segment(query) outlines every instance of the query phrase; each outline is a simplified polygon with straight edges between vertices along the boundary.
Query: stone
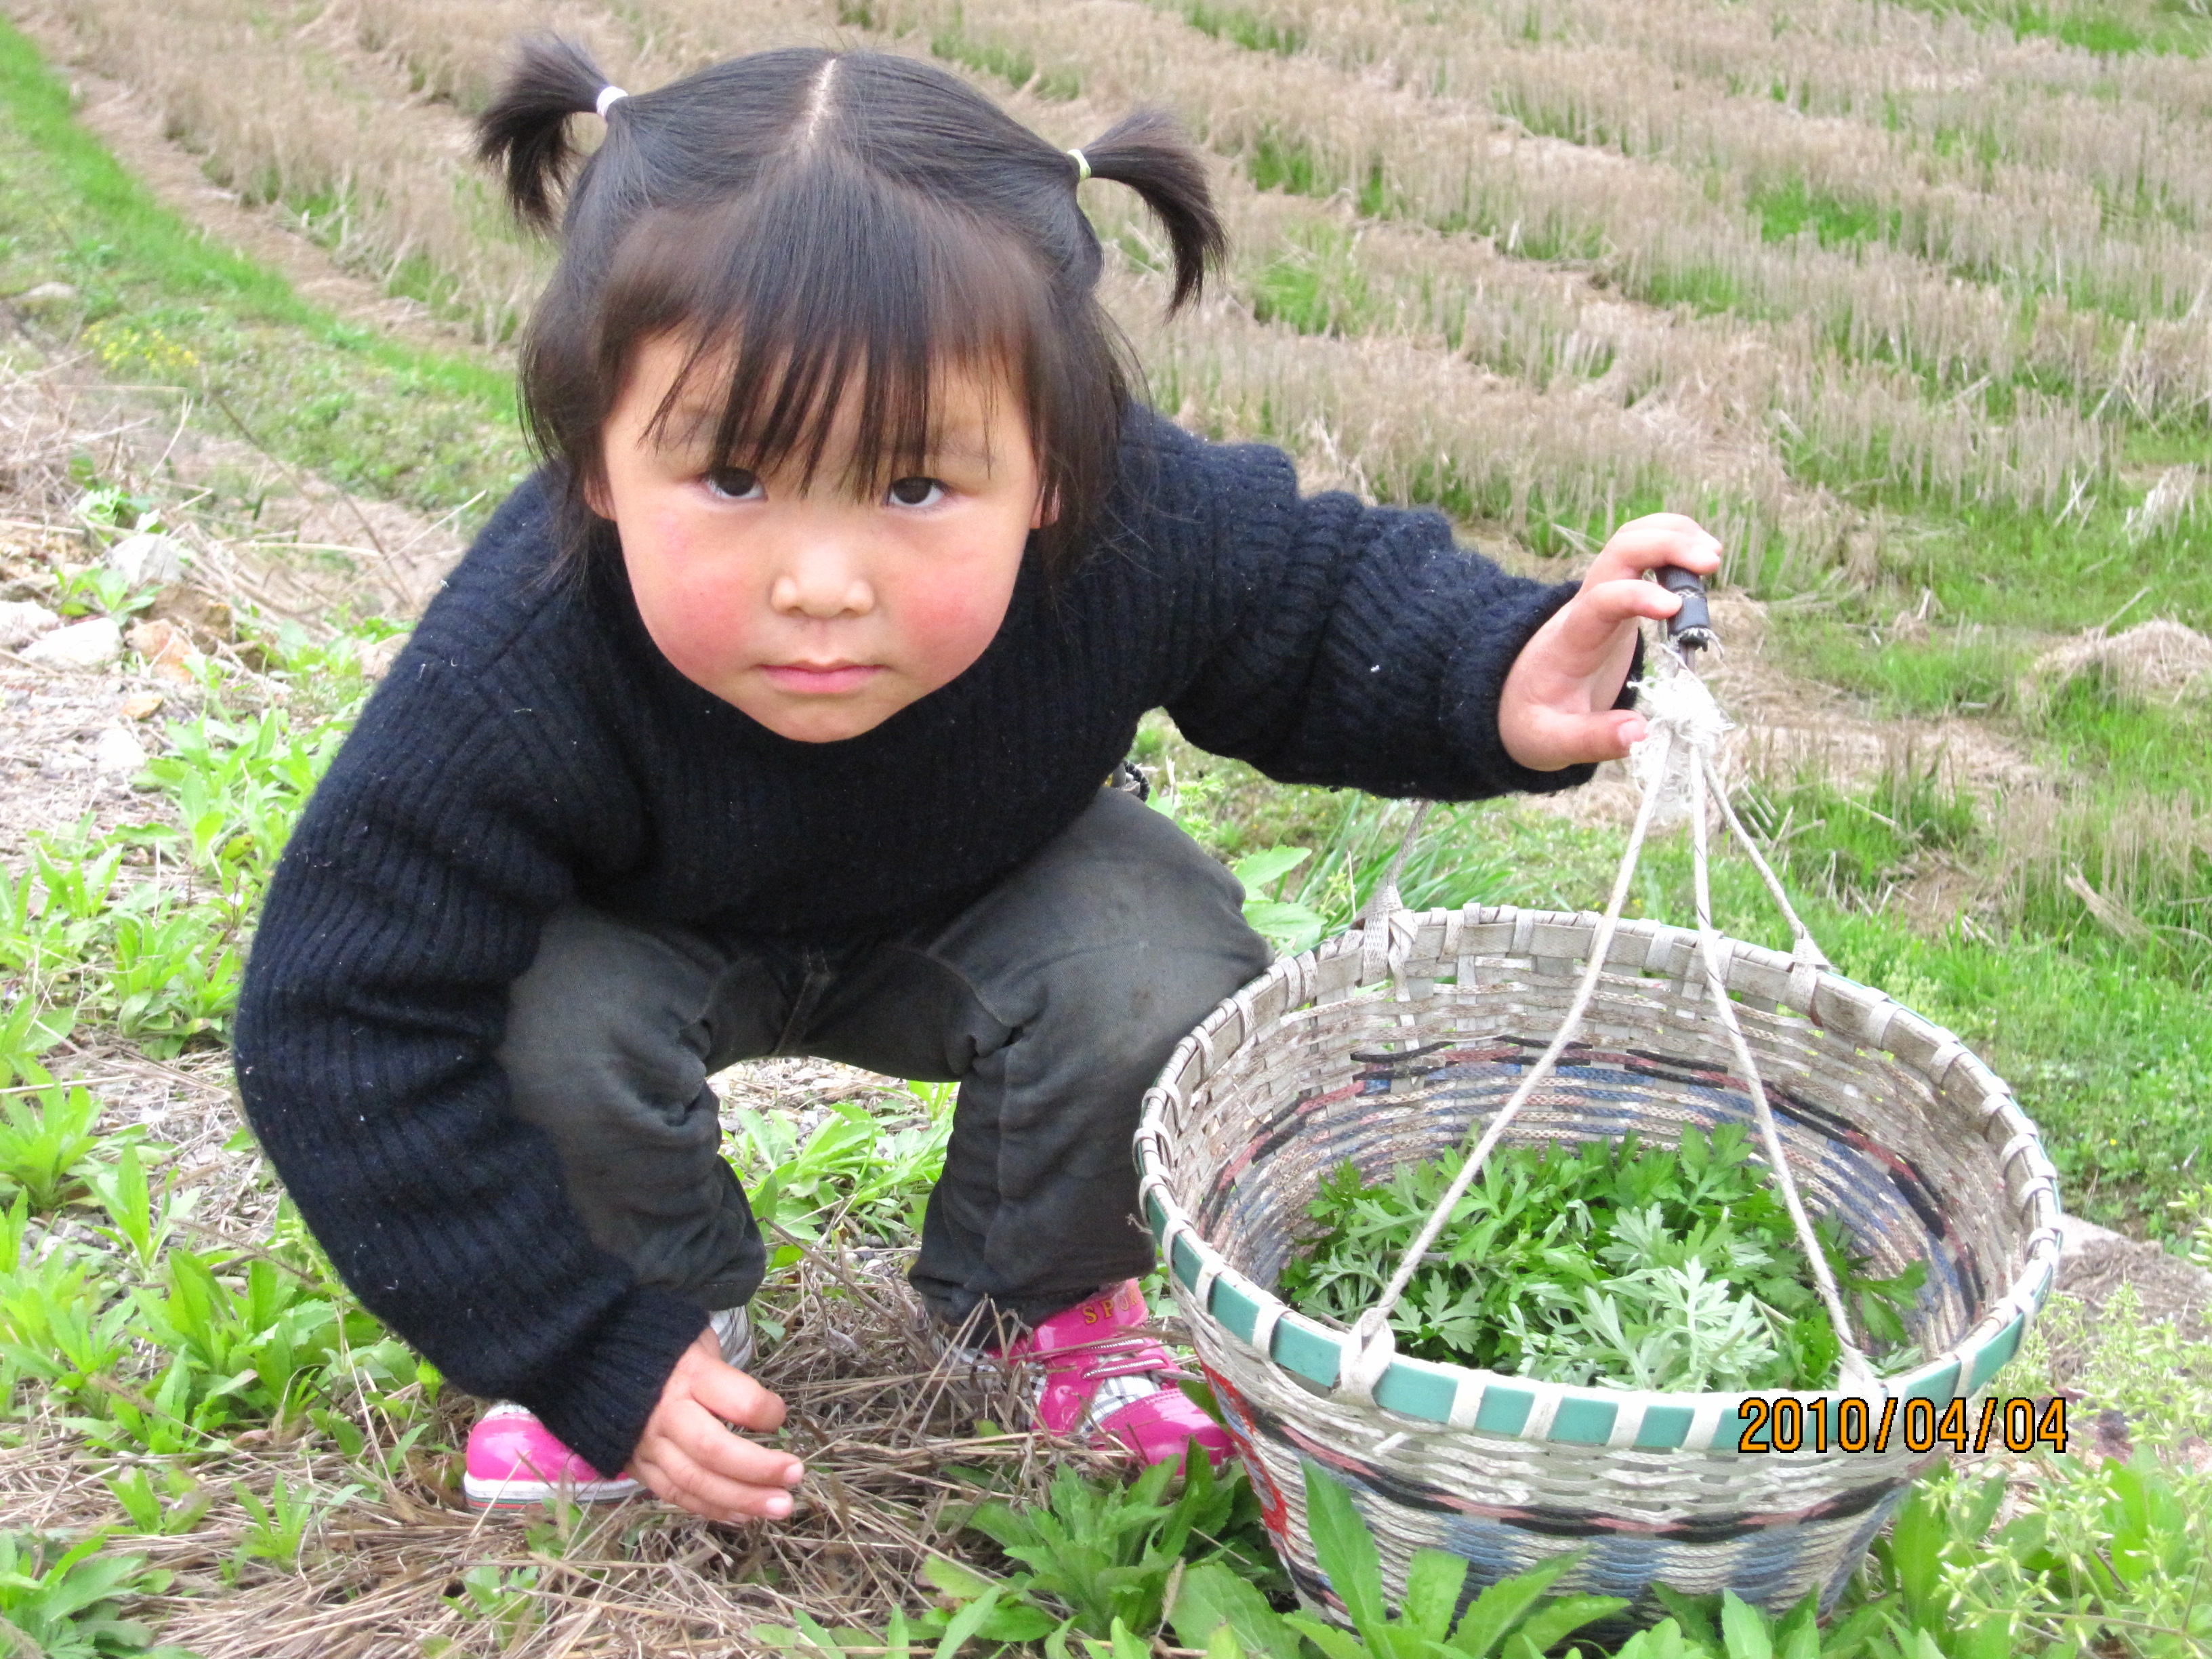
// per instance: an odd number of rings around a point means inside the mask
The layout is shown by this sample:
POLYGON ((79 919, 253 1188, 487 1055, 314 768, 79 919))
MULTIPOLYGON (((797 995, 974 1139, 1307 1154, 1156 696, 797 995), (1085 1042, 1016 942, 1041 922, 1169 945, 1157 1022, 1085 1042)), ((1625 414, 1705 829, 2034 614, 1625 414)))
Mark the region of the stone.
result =
POLYGON ((127 635, 128 645, 145 659, 148 670, 161 678, 184 687, 194 684, 193 667, 198 657, 191 635, 183 626, 163 618, 135 624, 127 635))
POLYGON ((149 759, 147 750, 131 733, 121 726, 109 726, 100 732, 94 744, 92 757, 94 771, 105 775, 132 775, 142 769, 149 759))
POLYGON ((159 713, 165 705, 166 699, 161 693, 150 691, 140 691, 124 697, 117 710, 121 718, 135 721, 145 721, 159 713))
POLYGON ((235 638, 234 617, 229 604, 187 582, 177 582, 162 590, 146 613, 150 618, 176 622, 185 628, 203 649, 235 638))
POLYGON ((150 586, 166 587, 178 581, 185 574, 187 560, 184 547, 172 538, 155 532, 143 532, 129 536, 109 549, 103 562, 108 569, 123 577, 133 589, 150 586))
POLYGON ((57 281, 48 281, 38 284, 16 295, 16 304, 23 305, 68 304, 80 299, 79 290, 69 284, 57 281))
POLYGON ((75 623, 50 632, 22 651, 23 659, 51 667, 84 670, 100 669, 113 663, 121 656, 123 647, 121 629, 112 618, 102 617, 75 623))
POLYGON ((61 625, 61 617, 44 605, 32 601, 0 601, 0 649, 18 650, 61 625))

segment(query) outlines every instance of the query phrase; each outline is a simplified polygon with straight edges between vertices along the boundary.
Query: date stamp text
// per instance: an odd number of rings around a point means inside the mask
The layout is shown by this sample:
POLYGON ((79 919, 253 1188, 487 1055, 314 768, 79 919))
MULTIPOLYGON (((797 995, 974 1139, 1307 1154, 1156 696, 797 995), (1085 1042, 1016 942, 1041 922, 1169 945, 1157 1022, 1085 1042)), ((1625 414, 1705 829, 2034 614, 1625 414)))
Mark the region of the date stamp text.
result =
POLYGON ((2066 1399, 1986 1398, 1975 1411, 1962 1399, 1942 1404, 1917 1397, 1877 1402, 1854 1397, 1805 1401, 1787 1395, 1768 1400, 1755 1396, 1744 1399, 1738 1415, 1741 1428, 1736 1449, 1740 1453, 1887 1452, 1894 1444, 1917 1454, 1946 1445, 1959 1452, 1986 1452, 1996 1444, 2019 1454, 2041 1444, 2063 1453, 2068 1441, 2066 1399))

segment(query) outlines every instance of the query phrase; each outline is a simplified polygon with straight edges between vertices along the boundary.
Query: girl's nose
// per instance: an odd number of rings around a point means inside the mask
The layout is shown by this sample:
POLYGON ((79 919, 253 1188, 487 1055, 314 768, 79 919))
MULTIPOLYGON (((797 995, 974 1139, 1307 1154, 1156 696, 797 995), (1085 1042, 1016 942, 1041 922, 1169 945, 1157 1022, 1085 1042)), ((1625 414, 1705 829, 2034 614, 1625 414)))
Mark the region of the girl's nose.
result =
POLYGON ((779 614, 826 620, 845 616, 864 616, 874 608, 873 587, 848 560, 835 554, 811 553, 795 557, 771 585, 770 604, 779 614))

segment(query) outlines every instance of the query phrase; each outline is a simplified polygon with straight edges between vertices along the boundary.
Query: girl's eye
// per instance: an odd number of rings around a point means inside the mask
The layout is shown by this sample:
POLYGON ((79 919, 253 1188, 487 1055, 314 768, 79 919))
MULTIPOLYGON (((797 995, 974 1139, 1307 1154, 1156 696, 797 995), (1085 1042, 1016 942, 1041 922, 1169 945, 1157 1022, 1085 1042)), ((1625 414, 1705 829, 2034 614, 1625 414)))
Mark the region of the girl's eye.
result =
POLYGON ((943 495, 943 487, 939 481, 932 477, 917 476, 895 480, 888 489, 888 500, 896 504, 912 507, 932 505, 943 495))
POLYGON ((726 499, 737 500, 753 497, 760 492, 760 481, 757 473, 748 469, 733 466, 718 466, 709 470, 703 478, 711 493, 726 499))

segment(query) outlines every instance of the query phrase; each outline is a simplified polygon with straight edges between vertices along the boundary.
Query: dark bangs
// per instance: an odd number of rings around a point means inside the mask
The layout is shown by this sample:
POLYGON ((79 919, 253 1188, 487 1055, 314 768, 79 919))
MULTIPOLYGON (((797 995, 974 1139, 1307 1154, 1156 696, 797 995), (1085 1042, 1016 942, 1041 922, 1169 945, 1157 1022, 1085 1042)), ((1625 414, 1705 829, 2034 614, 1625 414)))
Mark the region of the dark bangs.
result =
POLYGON ((1171 310, 1194 297, 1223 243, 1199 158, 1169 117, 1139 111, 1076 154, 1054 148, 960 81, 929 65, 889 54, 789 49, 728 61, 653 91, 617 96, 580 48, 555 40, 526 42, 507 88, 479 121, 480 154, 503 167, 509 199, 525 222, 550 226, 560 188, 578 158, 567 134, 572 118, 598 109, 607 136, 567 191, 562 254, 522 343, 522 393, 532 438, 566 482, 572 568, 592 543, 587 494, 603 475, 602 434, 642 342, 666 337, 689 347, 684 403, 714 408, 714 459, 763 470, 795 463, 811 483, 828 459, 831 429, 851 404, 858 430, 837 488, 869 494, 921 467, 941 417, 939 374, 960 368, 1017 401, 1054 520, 1037 534, 1049 569, 1065 570, 1091 536, 1114 476, 1133 369, 1095 295, 1103 255, 1076 191, 1085 176, 1135 188, 1159 217, 1175 254, 1171 310))
MULTIPOLYGON (((663 211, 643 216, 621 246, 601 291, 588 369, 592 392, 616 392, 642 342, 665 335, 690 347, 683 374, 656 416, 665 424, 679 400, 718 408, 708 447, 714 460, 768 471, 791 463, 811 488, 827 459, 832 426, 849 397, 856 426, 842 476, 821 481, 864 498, 880 494, 896 477, 922 470, 943 414, 937 378, 951 367, 964 369, 1012 404, 1033 448, 1047 500, 1091 504, 1106 483, 1096 462, 1115 453, 1124 383, 1112 354, 1070 353, 1060 348, 1079 322, 1054 315, 1048 281, 1018 245, 960 210, 831 163, 802 170, 701 212, 663 211)), ((1056 538, 1080 535, 1080 511, 1056 538)))

